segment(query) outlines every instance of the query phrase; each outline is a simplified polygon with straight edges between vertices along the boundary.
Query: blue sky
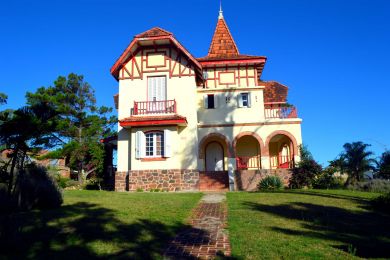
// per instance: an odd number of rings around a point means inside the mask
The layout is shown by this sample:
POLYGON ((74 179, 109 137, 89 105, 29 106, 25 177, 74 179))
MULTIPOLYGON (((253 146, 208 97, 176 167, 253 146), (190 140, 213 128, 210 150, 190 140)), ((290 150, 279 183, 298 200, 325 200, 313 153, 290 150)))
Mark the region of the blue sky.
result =
MULTIPOLYGON (((372 150, 379 156, 386 148, 390 150, 390 89, 390 0, 327 0, 319 1, 305 0, 241 1, 223 0, 224 16, 241 54, 266 55, 268 59, 262 76, 262 80, 276 80, 289 86, 289 102, 298 106, 299 116, 303 118, 302 130, 303 140, 318 161, 324 164, 338 155, 344 143, 360 140, 372 144, 372 150)), ((206 55, 217 20, 219 4, 218 0, 190 1, 134 1, 106 0, 20 1, 0 1, 0 92, 8 93, 9 99, 7 107, 16 108, 25 104, 25 91, 33 91, 41 86, 48 86, 59 76, 73 72, 84 75, 87 81, 95 88, 99 105, 113 106, 112 96, 118 91, 117 83, 109 73, 110 68, 135 35, 156 25, 174 33, 175 37, 197 58, 206 55)))

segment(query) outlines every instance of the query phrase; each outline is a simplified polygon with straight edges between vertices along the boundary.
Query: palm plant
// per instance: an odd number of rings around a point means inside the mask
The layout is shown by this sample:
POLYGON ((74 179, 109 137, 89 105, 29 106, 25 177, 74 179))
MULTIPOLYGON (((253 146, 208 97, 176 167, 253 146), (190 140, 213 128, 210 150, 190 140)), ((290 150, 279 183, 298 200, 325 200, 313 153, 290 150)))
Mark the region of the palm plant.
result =
POLYGON ((390 179, 390 151, 385 151, 381 156, 378 163, 378 169, 377 169, 379 177, 386 179, 390 179))
POLYGON ((347 143, 343 145, 344 151, 340 156, 338 160, 341 164, 341 168, 345 170, 348 174, 348 178, 346 184, 347 185, 352 184, 363 179, 364 173, 370 170, 374 170, 375 169, 373 165, 376 161, 370 157, 374 154, 368 150, 369 145, 360 141, 358 142, 347 143))

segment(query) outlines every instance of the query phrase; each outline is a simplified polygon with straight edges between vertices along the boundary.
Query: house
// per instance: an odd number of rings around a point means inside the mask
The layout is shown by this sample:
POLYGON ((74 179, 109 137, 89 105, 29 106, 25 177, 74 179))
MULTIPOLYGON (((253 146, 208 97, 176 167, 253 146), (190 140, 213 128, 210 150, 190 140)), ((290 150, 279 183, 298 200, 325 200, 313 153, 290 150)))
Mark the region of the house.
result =
POLYGON ((290 170, 300 160, 298 146, 302 143, 301 132, 301 121, 294 106, 287 104, 288 87, 274 81, 262 81, 261 77, 267 58, 263 56, 244 55, 240 53, 224 18, 221 9, 207 56, 197 59, 176 39, 172 33, 157 27, 136 35, 129 45, 111 68, 111 73, 119 83, 119 94, 114 97, 119 119, 118 133, 117 170, 115 177, 115 190, 120 191, 150 190, 155 189, 174 191, 181 190, 254 189, 259 180, 267 175, 274 174, 279 175, 284 181, 288 182, 290 170))
MULTIPOLYGON (((64 158, 52 159, 44 158, 46 159, 38 159, 37 157, 43 156, 49 152, 48 150, 42 150, 37 154, 29 153, 27 154, 28 158, 26 161, 34 162, 35 164, 46 168, 61 175, 63 177, 68 178, 72 177, 71 171, 69 167, 66 166, 66 159, 64 158)), ((0 156, 0 162, 9 162, 11 156, 13 152, 14 151, 10 149, 6 149, 1 151, 0 156)))

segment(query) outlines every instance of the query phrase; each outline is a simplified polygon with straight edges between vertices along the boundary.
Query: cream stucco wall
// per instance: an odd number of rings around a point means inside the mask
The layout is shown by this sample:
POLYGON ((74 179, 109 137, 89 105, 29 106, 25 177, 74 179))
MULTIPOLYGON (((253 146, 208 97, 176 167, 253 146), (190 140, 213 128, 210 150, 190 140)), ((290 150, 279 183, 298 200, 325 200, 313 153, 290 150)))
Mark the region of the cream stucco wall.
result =
POLYGON ((197 97, 198 111, 198 122, 202 124, 238 123, 247 123, 260 122, 264 121, 264 110, 263 91, 263 87, 253 87, 249 88, 228 88, 216 91, 209 89, 198 89, 197 97), (204 97, 209 94, 214 94, 217 100, 216 108, 212 109, 206 109, 204 106, 204 97), (238 107, 238 97, 242 93, 250 93, 251 107, 238 107))

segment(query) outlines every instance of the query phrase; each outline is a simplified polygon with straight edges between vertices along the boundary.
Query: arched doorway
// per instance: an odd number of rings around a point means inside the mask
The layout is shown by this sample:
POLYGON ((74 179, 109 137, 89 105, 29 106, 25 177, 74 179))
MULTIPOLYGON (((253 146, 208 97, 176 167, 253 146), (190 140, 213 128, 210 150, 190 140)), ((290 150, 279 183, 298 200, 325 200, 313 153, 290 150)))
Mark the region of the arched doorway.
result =
POLYGON ((223 147, 220 143, 216 141, 212 141, 207 144, 205 148, 205 165, 206 171, 223 171, 224 169, 224 154, 223 147))
POLYGON ((252 169, 261 169, 261 158, 260 145, 258 141, 254 136, 250 135, 245 135, 238 138, 235 143, 235 151, 236 157, 237 169, 241 170, 252 169))
POLYGON ((282 134, 275 134, 269 141, 268 146, 270 159, 270 163, 271 169, 275 169, 282 168, 286 169, 294 167, 294 144, 292 140, 286 135, 282 134))

